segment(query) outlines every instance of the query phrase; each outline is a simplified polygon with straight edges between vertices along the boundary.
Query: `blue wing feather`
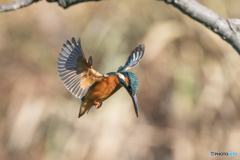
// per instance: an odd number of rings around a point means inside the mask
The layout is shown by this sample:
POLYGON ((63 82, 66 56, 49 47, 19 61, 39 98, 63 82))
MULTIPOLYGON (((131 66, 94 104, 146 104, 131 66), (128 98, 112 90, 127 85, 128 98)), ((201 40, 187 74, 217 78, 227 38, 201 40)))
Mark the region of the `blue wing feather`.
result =
POLYGON ((118 70, 118 72, 127 70, 133 68, 137 66, 140 60, 143 56, 144 54, 145 48, 144 44, 142 44, 140 45, 133 50, 130 56, 129 56, 127 61, 125 65, 123 66, 125 67, 120 66, 118 70))

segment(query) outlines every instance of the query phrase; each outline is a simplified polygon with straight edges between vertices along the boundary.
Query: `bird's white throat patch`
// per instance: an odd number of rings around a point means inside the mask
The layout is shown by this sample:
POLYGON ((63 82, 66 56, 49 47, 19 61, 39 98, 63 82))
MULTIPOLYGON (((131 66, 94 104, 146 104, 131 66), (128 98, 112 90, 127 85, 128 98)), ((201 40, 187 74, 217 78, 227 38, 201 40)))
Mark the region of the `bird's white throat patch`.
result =
POLYGON ((116 73, 120 79, 121 78, 123 81, 125 78, 125 76, 124 75, 120 73, 116 73))

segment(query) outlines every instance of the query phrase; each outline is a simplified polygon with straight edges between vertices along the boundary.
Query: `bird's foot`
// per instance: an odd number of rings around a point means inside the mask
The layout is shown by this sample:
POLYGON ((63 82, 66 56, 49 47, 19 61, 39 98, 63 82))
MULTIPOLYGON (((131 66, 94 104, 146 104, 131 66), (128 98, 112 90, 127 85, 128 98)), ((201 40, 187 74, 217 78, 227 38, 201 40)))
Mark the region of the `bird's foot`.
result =
POLYGON ((103 102, 94 102, 95 105, 97 105, 97 109, 101 107, 102 103, 103 102))

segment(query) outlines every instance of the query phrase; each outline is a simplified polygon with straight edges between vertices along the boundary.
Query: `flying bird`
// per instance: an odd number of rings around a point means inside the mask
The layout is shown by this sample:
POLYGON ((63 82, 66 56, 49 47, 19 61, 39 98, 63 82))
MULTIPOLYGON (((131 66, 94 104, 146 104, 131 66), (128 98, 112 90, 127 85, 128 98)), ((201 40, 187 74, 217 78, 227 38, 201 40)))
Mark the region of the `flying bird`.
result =
POLYGON ((59 55, 57 63, 57 68, 58 74, 65 87, 67 88, 69 92, 73 94, 76 98, 80 98, 81 100, 79 115, 78 116, 79 118, 87 112, 88 113, 91 107, 95 106, 99 109, 102 105, 103 101, 107 99, 117 91, 123 86, 128 92, 132 99, 137 118, 138 116, 137 92, 139 86, 137 78, 135 74, 127 70, 137 66, 141 58, 143 57, 145 48, 144 44, 140 45, 133 50, 124 66, 120 66, 116 72, 111 72, 104 75, 93 69, 93 61, 91 55, 87 60, 81 46, 80 37, 76 43, 75 38, 72 38, 72 42, 67 41, 65 45, 64 43, 60 54, 59 55))

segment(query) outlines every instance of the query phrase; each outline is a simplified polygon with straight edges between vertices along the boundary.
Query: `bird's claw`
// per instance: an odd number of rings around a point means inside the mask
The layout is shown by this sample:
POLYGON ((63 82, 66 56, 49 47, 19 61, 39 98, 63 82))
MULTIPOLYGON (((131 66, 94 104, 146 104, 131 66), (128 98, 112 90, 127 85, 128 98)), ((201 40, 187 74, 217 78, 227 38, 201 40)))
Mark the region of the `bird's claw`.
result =
POLYGON ((102 104, 102 102, 94 102, 95 105, 97 105, 96 109, 100 108, 102 104))

